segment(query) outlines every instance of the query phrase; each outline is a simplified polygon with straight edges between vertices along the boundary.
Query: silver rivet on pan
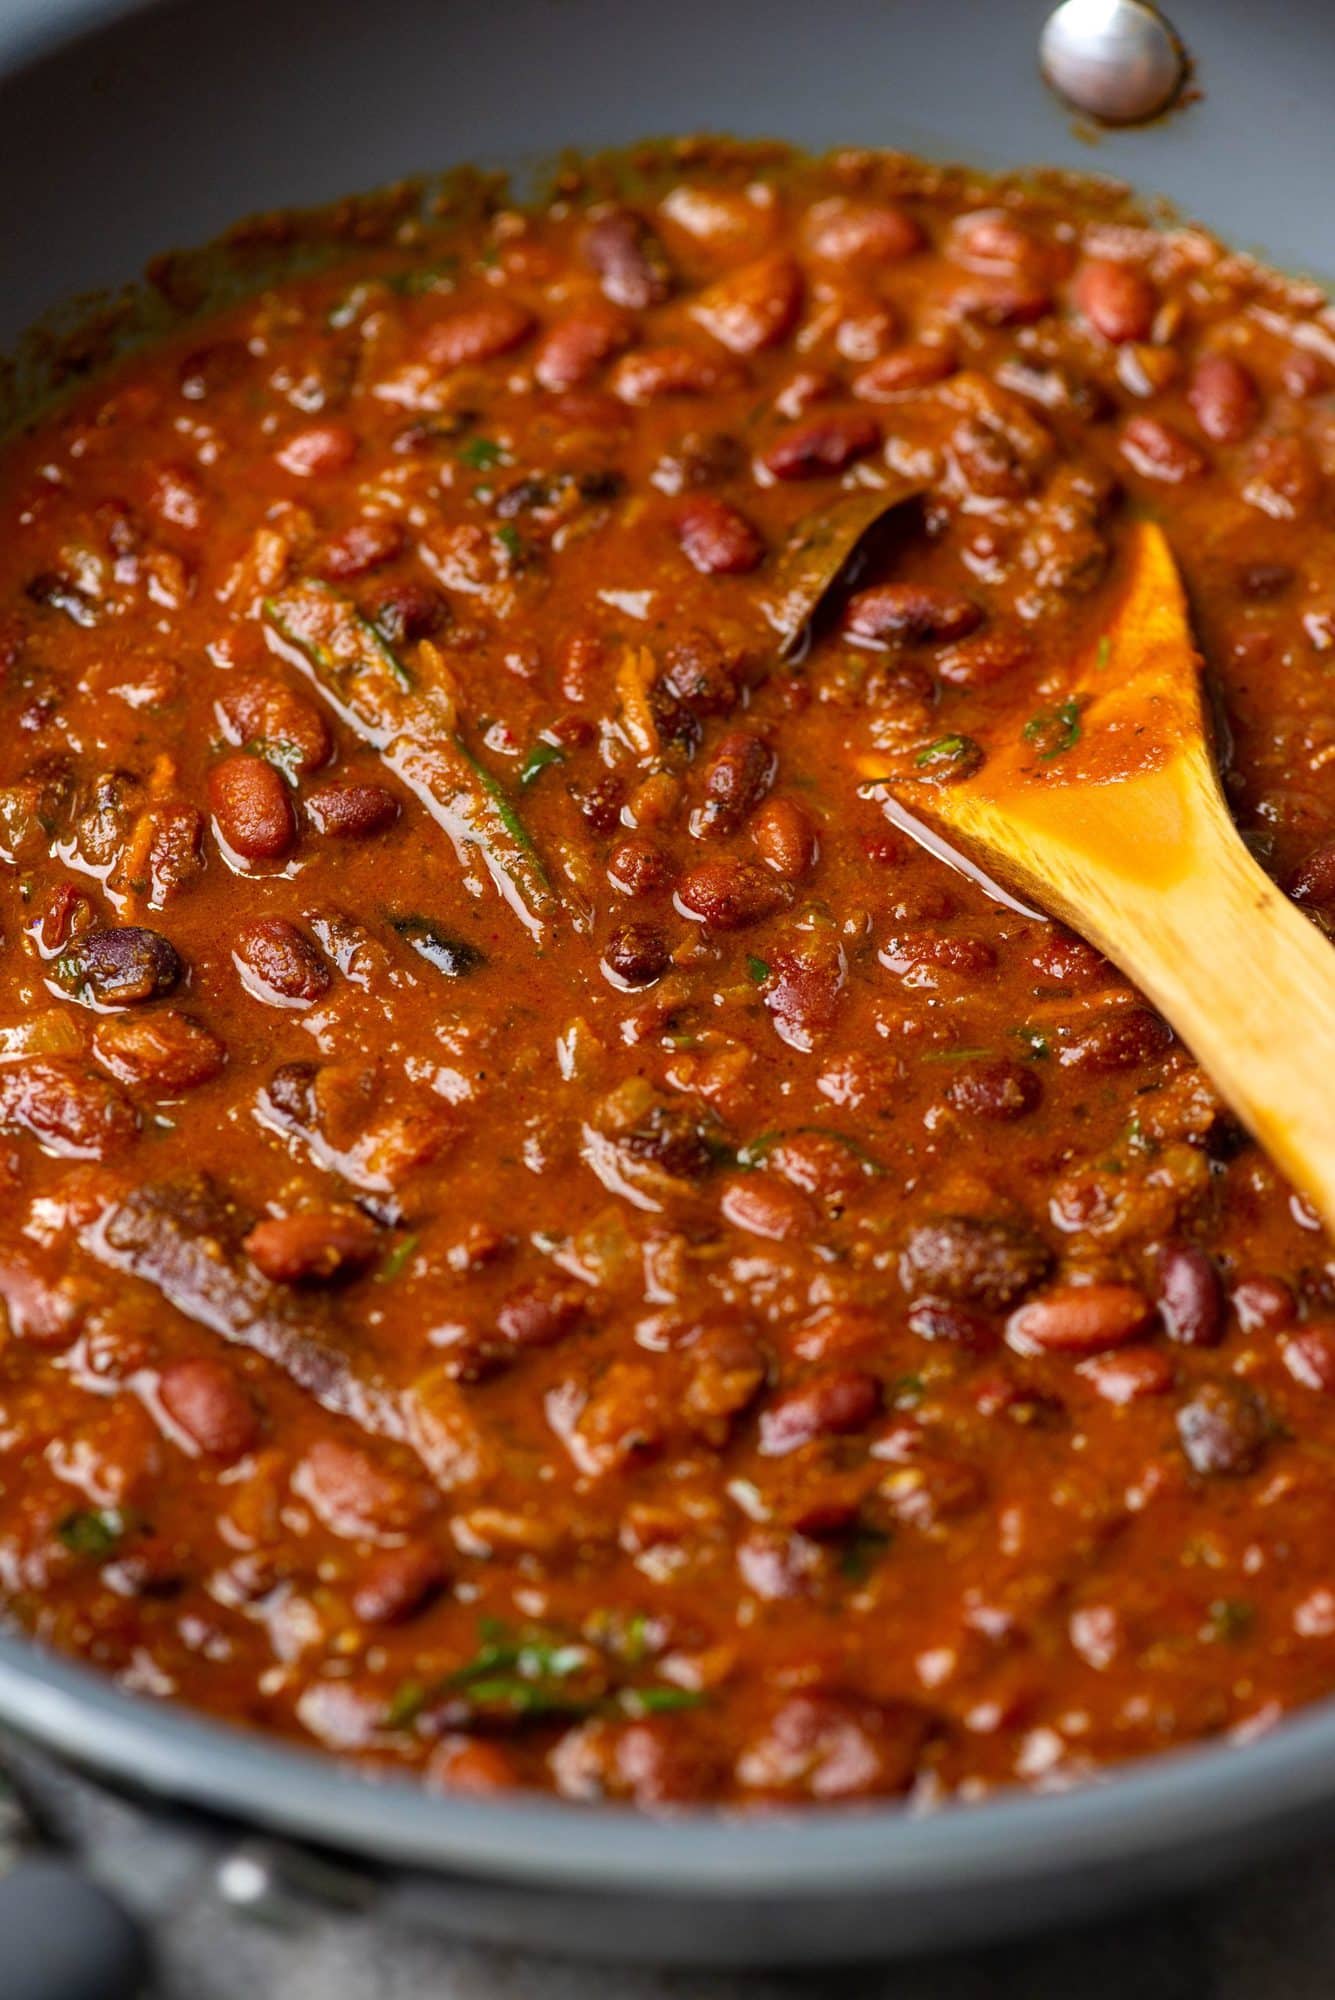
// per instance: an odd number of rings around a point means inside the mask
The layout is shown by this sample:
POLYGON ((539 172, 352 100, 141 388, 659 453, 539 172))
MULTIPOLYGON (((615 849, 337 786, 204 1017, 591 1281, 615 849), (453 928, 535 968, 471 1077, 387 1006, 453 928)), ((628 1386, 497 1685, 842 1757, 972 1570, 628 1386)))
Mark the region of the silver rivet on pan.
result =
POLYGON ((1049 82, 1073 107, 1109 124, 1136 123, 1167 109, 1180 90, 1188 70, 1185 53, 1176 32, 1156 9, 1140 0, 1065 0, 1047 20, 1040 41, 1040 68, 1049 82))

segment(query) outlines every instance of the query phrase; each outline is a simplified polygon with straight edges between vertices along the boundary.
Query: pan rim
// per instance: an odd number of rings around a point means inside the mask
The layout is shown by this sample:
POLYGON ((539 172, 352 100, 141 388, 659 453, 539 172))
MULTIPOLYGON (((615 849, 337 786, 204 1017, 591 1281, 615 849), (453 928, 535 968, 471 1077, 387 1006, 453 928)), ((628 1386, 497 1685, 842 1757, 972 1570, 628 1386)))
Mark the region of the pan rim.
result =
POLYGON ((835 1903, 874 1893, 907 1897, 1031 1881, 1045 1865, 1066 1878, 1139 1861, 1150 1869, 1200 1845, 1254 1850, 1304 1816, 1334 1807, 1335 1699, 1313 1705, 1253 1741, 1186 1746, 1117 1767, 1056 1793, 1010 1788, 990 1799, 915 1812, 898 1804, 769 1812, 762 1817, 701 1807, 658 1818, 632 1808, 531 1798, 451 1798, 410 1779, 369 1774, 329 1756, 125 1690, 90 1667, 54 1656, 27 1639, 0 1634, 0 1720, 85 1770, 140 1793, 382 1864, 537 1886, 613 1889, 719 1900, 743 1895, 835 1903))

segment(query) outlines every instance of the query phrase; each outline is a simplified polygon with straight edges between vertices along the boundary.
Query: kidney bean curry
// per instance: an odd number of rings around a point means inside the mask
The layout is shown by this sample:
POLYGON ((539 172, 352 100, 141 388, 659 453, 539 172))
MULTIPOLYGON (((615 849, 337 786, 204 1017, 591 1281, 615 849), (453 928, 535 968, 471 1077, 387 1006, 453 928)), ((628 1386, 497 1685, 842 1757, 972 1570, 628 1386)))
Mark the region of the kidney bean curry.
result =
POLYGON ((1252 1734, 1335 1684, 1335 1259, 1321 1229, 1142 997, 1083 941, 952 871, 888 820, 880 772, 948 780, 1016 739, 1053 763, 1083 736, 1060 669, 1114 619, 1129 523, 1149 515, 1170 535, 1219 702, 1227 791, 1244 837, 1317 925, 1335 917, 1335 336, 1321 296, 1185 227, 1147 224, 1116 191, 1051 176, 1010 184, 867 153, 813 162, 706 142, 567 174, 531 211, 482 186, 134 354, 11 442, 0 461, 0 1295, 0 1594, 17 1624, 142 1689, 454 1790, 540 1789, 651 1806, 976 1796, 1005 1783, 1053 1784, 1190 1739, 1252 1734))

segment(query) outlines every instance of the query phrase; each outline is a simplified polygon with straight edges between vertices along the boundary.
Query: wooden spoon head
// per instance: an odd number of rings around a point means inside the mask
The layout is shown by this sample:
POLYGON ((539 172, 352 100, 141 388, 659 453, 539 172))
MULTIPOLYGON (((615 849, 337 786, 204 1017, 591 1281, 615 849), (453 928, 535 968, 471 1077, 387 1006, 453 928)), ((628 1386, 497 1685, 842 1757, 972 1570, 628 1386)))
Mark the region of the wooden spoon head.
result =
POLYGON ((1064 693, 1049 714, 991 730, 992 742, 963 755, 952 747, 946 771, 870 788, 908 809, 960 855, 1067 921, 1127 974, 1183 1039, 1246 1126, 1335 1230, 1335 960, 1328 943, 1259 869, 1231 822, 1212 761, 1185 599, 1169 549, 1157 527, 1141 523, 1131 536, 1120 606, 1104 641, 1072 664, 1064 693))
MULTIPOLYGON (((1037 713, 1002 719, 986 745, 951 736, 918 753, 912 773, 883 776, 885 759, 859 759, 864 774, 928 824, 940 829, 1006 878, 1043 894, 1046 884, 1033 865, 1035 841, 1046 836, 1116 864, 1118 858, 1099 831, 1120 821, 1125 787, 1176 769, 1189 785, 1214 784, 1201 689, 1201 663, 1194 644, 1182 585, 1168 543, 1157 525, 1145 521, 1135 525, 1126 548, 1122 592, 1115 616, 1101 637, 1072 660, 1064 691, 1037 713)), ((1161 851, 1170 859, 1173 829, 1165 827, 1161 851)), ((1154 786, 1155 797, 1177 794, 1172 782, 1154 786)))

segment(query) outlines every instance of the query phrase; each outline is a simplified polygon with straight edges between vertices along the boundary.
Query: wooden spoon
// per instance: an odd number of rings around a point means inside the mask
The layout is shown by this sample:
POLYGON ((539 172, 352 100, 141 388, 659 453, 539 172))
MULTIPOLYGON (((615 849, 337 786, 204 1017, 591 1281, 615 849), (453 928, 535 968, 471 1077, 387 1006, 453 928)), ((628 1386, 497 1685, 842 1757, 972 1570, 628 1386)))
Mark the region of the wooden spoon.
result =
POLYGON ((1144 991, 1196 1054, 1236 1113, 1330 1226, 1335 1229, 1335 950, 1257 866, 1230 819, 1211 756, 1201 692, 1201 668, 1174 559, 1160 529, 1143 522, 1132 533, 1123 601, 1111 629, 1072 670, 1069 693, 983 754, 968 738, 946 738, 916 759, 919 776, 874 780, 972 858, 1039 901, 1094 943, 1144 991))

